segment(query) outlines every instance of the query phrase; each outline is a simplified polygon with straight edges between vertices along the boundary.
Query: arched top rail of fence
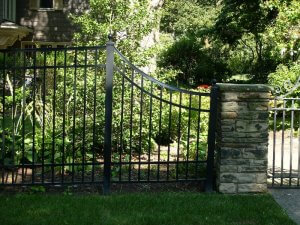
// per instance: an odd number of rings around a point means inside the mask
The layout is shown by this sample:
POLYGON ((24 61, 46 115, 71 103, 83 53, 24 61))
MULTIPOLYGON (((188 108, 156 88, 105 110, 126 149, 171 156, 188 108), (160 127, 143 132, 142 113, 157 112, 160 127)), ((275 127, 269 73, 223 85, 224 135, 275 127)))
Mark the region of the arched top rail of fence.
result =
MULTIPOLYGON (((22 48, 24 49, 16 48, 4 49, 0 49, 0 53, 7 54, 16 53, 14 54, 37 53, 58 52, 62 52, 75 51, 75 55, 77 51, 81 52, 82 51, 101 51, 106 49, 108 45, 104 45, 102 46, 87 46, 69 47, 47 48, 22 48)), ((170 91, 183 93, 184 94, 200 96, 210 96, 210 93, 192 91, 179 88, 162 82, 152 77, 141 70, 131 63, 114 45, 114 52, 119 56, 122 61, 126 64, 134 71, 139 74, 144 78, 157 85, 170 91)), ((1 69, 8 69, 4 66, 0 65, 1 69)), ((105 66, 105 64, 99 64, 96 66, 105 66)), ((34 66, 37 70, 40 66, 34 66)), ((13 66, 16 69, 20 68, 17 66, 13 66)), ((30 69, 32 67, 26 67, 26 69, 30 69)), ((50 68, 52 66, 46 66, 50 68)))
POLYGON ((154 83, 158 85, 163 88, 165 88, 171 91, 174 91, 183 93, 191 95, 204 96, 210 96, 210 93, 199 92, 191 91, 175 87, 164 83, 154 78, 142 71, 130 62, 117 48, 114 48, 114 49, 117 54, 121 59, 124 62, 134 71, 138 73, 145 78, 154 83))

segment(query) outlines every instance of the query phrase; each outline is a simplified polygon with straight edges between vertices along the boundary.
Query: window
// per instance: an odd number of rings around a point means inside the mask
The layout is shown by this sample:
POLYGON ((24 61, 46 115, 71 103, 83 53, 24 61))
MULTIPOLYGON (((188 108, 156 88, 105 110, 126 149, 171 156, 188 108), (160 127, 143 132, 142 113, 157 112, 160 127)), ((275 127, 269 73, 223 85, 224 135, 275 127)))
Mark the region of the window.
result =
POLYGON ((14 22, 16 21, 16 0, 4 0, 3 3, 3 13, 4 17, 2 17, 6 20, 14 22))
POLYGON ((64 1, 65 0, 29 0, 29 6, 30 10, 61 10, 63 9, 64 1))
POLYGON ((40 8, 53 8, 53 0, 40 0, 40 8))

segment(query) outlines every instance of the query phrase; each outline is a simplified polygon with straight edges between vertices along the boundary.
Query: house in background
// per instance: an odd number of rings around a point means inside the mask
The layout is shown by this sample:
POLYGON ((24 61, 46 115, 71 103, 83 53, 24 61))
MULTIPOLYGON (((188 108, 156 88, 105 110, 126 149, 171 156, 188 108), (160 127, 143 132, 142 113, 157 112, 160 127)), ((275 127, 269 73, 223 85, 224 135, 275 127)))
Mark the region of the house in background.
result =
POLYGON ((8 47, 12 46, 18 41, 20 41, 25 37, 31 33, 33 33, 31 29, 25 26, 23 26, 17 23, 16 14, 16 0, 0 0, 0 49, 5 49, 8 47))
POLYGON ((62 47, 71 45, 73 34, 75 29, 68 17, 68 13, 78 11, 76 12, 86 9, 87 5, 87 0, 0 0, 0 18, 1 22, 0 31, 0 48, 6 48, 11 46, 24 48, 47 47, 62 47))
MULTIPOLYGON (((9 47, 24 48, 49 47, 47 48, 63 47, 72 45, 73 34, 77 30, 69 18, 69 13, 85 13, 89 8, 89 0, 0 0, 0 49, 4 49, 9 47)), ((159 38, 159 29, 155 27, 141 42, 141 46, 144 48, 149 48, 157 42, 159 38)), ((163 0, 151 0, 150 7, 154 10, 159 8, 163 5, 163 0)), ((155 69, 154 66, 150 71, 149 68, 145 68, 146 73, 155 69)), ((153 57, 151 65, 155 65, 156 59, 153 57)))

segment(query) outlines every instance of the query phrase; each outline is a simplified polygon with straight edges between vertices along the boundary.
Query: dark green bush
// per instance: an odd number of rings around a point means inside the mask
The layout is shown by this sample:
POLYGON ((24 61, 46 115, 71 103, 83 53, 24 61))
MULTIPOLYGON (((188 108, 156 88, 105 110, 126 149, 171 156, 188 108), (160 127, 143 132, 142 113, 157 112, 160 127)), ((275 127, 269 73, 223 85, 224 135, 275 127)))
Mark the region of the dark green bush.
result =
POLYGON ((193 37, 183 37, 162 53, 161 59, 158 65, 162 67, 179 71, 177 75, 176 80, 180 81, 181 83, 193 85, 206 84, 211 84, 212 79, 216 79, 221 82, 227 78, 229 72, 224 61, 220 55, 221 54, 217 46, 216 48, 206 47, 203 39, 200 41, 193 37))

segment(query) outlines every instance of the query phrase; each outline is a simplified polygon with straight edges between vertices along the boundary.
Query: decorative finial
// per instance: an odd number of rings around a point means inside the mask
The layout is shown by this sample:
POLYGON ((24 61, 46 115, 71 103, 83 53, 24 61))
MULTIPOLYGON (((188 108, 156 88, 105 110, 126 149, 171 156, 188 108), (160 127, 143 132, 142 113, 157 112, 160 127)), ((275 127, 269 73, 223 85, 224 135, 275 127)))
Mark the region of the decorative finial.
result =
POLYGON ((216 85, 217 81, 218 80, 214 79, 213 78, 212 83, 213 86, 216 85))
POLYGON ((110 34, 108 34, 108 40, 112 42, 113 40, 113 36, 110 32, 110 34))

